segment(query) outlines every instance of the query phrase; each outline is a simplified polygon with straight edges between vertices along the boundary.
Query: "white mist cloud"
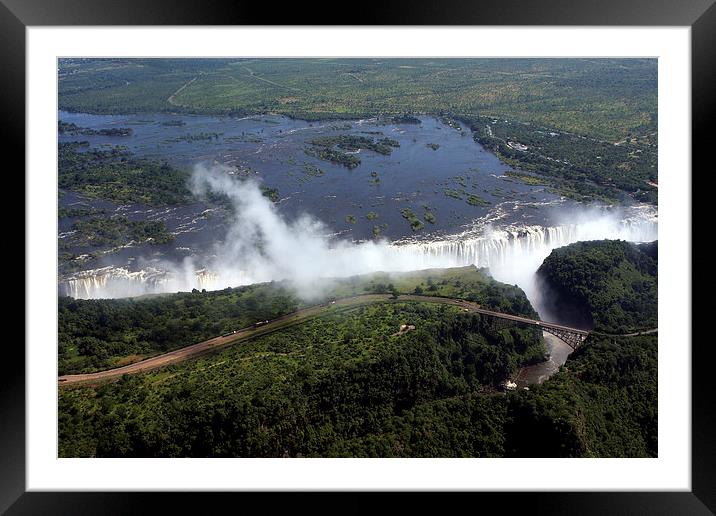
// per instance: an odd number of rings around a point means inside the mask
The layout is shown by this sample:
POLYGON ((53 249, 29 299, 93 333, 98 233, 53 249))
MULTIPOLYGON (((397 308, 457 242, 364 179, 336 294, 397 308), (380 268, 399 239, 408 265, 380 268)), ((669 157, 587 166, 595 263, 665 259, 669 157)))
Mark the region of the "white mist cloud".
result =
POLYGON ((310 299, 320 294, 318 279, 345 277, 379 271, 394 272, 471 265, 488 268, 498 281, 520 285, 539 310, 539 292, 534 282, 534 273, 547 255, 554 249, 577 241, 609 238, 636 241, 649 241, 657 238, 657 224, 654 211, 636 209, 629 212, 599 208, 580 208, 555 214, 551 219, 564 221, 552 227, 482 228, 438 241, 397 245, 384 241, 353 242, 325 238, 331 231, 320 222, 306 213, 293 221, 286 220, 269 199, 262 195, 259 183, 230 175, 228 166, 200 164, 195 167, 190 182, 191 192, 200 197, 212 192, 226 195, 231 201, 233 210, 226 235, 200 262, 187 257, 182 263, 136 261, 144 269, 137 274, 121 268, 104 268, 101 273, 83 272, 66 284, 69 295, 86 298, 135 296, 146 293, 187 291, 193 288, 212 290, 275 280, 290 280, 302 296, 310 299))
MULTIPOLYGON (((329 231, 323 223, 305 214, 290 222, 281 216, 272 202, 263 195, 257 182, 250 180, 240 180, 228 174, 228 169, 222 166, 197 165, 192 175, 191 188, 195 195, 202 196, 210 192, 225 195, 231 200, 234 210, 228 231, 222 243, 216 245, 214 252, 216 258, 207 266, 215 272, 223 285, 234 285, 287 279, 293 282, 299 291, 310 296, 315 295, 313 287, 319 278, 340 277, 377 271, 413 270, 425 265, 426 261, 410 255, 396 256, 388 243, 383 241, 355 243, 346 241, 329 241, 325 236, 329 231)), ((448 266, 450 262, 447 258, 428 260, 435 266, 448 266)))

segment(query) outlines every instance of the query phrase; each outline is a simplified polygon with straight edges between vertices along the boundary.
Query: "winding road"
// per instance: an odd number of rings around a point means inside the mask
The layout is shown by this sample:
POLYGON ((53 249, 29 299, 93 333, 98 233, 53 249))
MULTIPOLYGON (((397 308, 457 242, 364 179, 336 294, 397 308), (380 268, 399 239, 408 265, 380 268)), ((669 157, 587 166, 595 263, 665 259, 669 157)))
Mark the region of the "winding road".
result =
MULTIPOLYGON (((563 331, 575 333, 586 338, 588 331, 481 308, 479 304, 459 299, 409 294, 400 295, 396 299, 390 294, 366 294, 339 299, 326 304, 311 306, 277 318, 261 326, 241 329, 230 335, 217 337, 127 365, 107 370, 91 373, 59 376, 58 381, 60 386, 98 383, 120 378, 124 375, 145 372, 194 358, 242 341, 297 325, 320 316, 327 311, 338 312, 378 302, 397 302, 412 301, 445 304, 462 307, 467 311, 495 317, 506 320, 538 327, 548 331, 563 331)), ((657 330, 650 330, 642 333, 650 333, 657 330)))
POLYGON ((168 97, 167 100, 168 103, 175 106, 181 107, 181 105, 175 101, 175 97, 185 89, 197 80, 201 73, 184 84, 168 97))

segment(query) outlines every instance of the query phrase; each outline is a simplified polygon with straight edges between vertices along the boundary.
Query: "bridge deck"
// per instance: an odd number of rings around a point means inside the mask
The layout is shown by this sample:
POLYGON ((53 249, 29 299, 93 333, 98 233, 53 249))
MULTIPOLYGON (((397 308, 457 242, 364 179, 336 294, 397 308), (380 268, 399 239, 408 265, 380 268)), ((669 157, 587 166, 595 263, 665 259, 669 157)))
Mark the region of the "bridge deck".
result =
POLYGON ((337 299, 332 303, 307 307, 292 313, 281 316, 260 327, 252 326, 238 330, 234 333, 224 335, 178 349, 134 363, 112 369, 90 373, 62 376, 57 380, 63 385, 84 382, 93 382, 120 377, 124 374, 131 374, 147 371, 191 358, 248 338, 257 337, 307 320, 334 306, 338 309, 347 309, 375 302, 390 302, 411 301, 447 304, 464 308, 470 311, 521 324, 531 325, 553 333, 575 349, 588 335, 587 331, 547 322, 485 309, 476 303, 460 299, 410 294, 403 294, 395 298, 387 294, 364 294, 345 298, 337 299))
POLYGON ((474 310, 479 313, 526 324, 547 328, 565 331, 585 336, 589 335, 590 331, 570 327, 548 322, 535 320, 519 316, 492 311, 480 308, 475 308, 474 310))
POLYGON ((524 317, 491 310, 483 308, 478 304, 470 301, 436 296, 412 295, 400 295, 398 300, 411 300, 420 301, 437 302, 459 306, 466 308, 474 312, 490 316, 530 325, 572 333, 585 336, 589 335, 590 331, 575 328, 554 323, 532 319, 524 317))

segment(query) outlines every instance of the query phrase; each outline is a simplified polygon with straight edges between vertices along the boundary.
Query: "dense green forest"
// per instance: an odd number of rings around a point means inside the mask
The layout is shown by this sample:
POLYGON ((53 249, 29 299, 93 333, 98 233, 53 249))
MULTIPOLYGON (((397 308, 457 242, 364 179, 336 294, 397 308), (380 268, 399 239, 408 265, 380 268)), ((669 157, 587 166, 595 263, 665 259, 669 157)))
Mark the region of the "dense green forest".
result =
POLYGON ((292 287, 284 283, 260 284, 209 292, 203 291, 129 299, 82 300, 66 297, 59 297, 59 374, 87 372, 110 367, 126 362, 128 357, 137 359, 196 343, 232 330, 249 326, 259 320, 272 319, 309 305, 324 303, 327 299, 367 293, 417 293, 466 299, 505 312, 535 317, 535 313, 522 291, 516 287, 496 282, 483 271, 471 267, 391 275, 379 273, 336 281, 325 281, 320 297, 303 301, 292 287))
POLYGON ((622 457, 655 457, 658 453, 658 430, 657 417, 658 395, 658 333, 653 333, 626 337, 604 334, 657 328, 657 297, 658 243, 636 244, 609 240, 578 243, 553 251, 540 268, 540 275, 546 277, 554 294, 561 296, 561 306, 573 304, 594 322, 597 330, 571 355, 562 370, 542 385, 533 386, 529 392, 519 392, 509 396, 509 413, 513 416, 506 428, 506 454, 524 456, 536 455, 622 457))
MULTIPOLYGON (((520 366, 540 360, 545 349, 536 330, 515 327, 498 330, 485 317, 462 312, 458 307, 399 301, 392 302, 356 307, 234 345, 218 353, 149 373, 123 377, 120 381, 99 386, 60 389, 59 406, 60 456, 195 456, 506 457, 649 457, 657 455, 657 335, 618 337, 592 334, 553 378, 530 389, 503 393, 496 387, 520 366), (398 331, 400 324, 415 325, 414 331, 398 331)), ((282 285, 272 284, 208 293, 197 292, 144 299, 78 302, 63 298, 60 322, 80 336, 79 319, 87 319, 89 328, 97 328, 91 308, 108 322, 131 309, 153 321, 161 306, 174 316, 176 307, 223 321, 222 330, 232 328, 237 319, 226 317, 223 311, 260 297, 248 319, 260 319, 301 305, 282 285), (77 304, 69 315, 67 304, 77 304)), ((412 292, 473 299, 493 308, 536 316, 519 289, 494 282, 480 270, 466 268, 388 276, 379 274, 326 284, 336 296, 365 292, 412 292)), ((636 249, 654 261, 657 257, 656 243, 636 249)), ((580 275, 559 276, 565 289, 580 275)), ((612 242, 600 242, 606 256, 612 252, 612 242)), ((578 247, 571 252, 593 255, 595 250, 578 247)), ((624 308, 636 318, 639 305, 624 308)), ((111 328, 117 336, 127 329, 111 328)), ((577 261, 589 270, 589 260, 577 261)), ((608 272, 621 266, 613 261, 608 272)))
POLYGON ((570 306, 589 316, 590 322, 599 331, 614 333, 625 333, 655 328, 657 324, 658 284, 657 242, 639 245, 621 241, 592 241, 577 243, 554 250, 538 270, 538 277, 549 291, 557 310, 563 310, 570 306))
POLYGON ((508 396, 508 411, 511 417, 506 426, 505 454, 509 456, 636 457, 656 457, 658 453, 657 394, 658 338, 656 334, 616 338, 592 334, 584 344, 569 357, 565 367, 543 384, 532 386, 529 392, 516 392, 508 396))
MULTIPOLYGON (((100 387, 63 390, 60 400, 61 456, 84 455, 113 456, 339 456, 429 454, 429 443, 417 442, 413 449, 388 451, 383 436, 409 412, 424 410, 435 400, 494 391, 495 386, 520 364, 541 359, 544 350, 539 334, 533 329, 492 330, 489 321, 474 314, 466 314, 456 307, 401 302, 362 307, 350 312, 327 316, 272 335, 262 337, 182 366, 100 387), (403 334, 397 334, 400 322, 411 322, 417 329, 403 334)), ((455 447, 449 455, 495 455, 499 450, 501 436, 485 434, 468 447, 455 447)), ((489 398, 477 402, 490 407, 489 398)))

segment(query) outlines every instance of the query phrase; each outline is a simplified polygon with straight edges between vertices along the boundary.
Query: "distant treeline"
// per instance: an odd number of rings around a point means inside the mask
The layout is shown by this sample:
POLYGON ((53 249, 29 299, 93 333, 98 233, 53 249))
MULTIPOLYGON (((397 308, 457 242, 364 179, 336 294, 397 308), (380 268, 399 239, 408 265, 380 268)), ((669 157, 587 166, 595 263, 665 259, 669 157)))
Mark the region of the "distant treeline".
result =
POLYGON ((326 60, 310 58, 268 59, 101 59, 61 59, 59 63, 59 106, 63 110, 99 113, 179 112, 239 116, 270 113, 279 113, 307 120, 355 119, 379 116, 392 117, 400 123, 417 123, 416 114, 440 114, 448 111, 456 115, 473 113, 510 118, 615 142, 629 135, 646 135, 656 131, 658 72, 657 59, 419 59, 352 59, 350 68, 345 66, 347 60, 326 60))
POLYGON ((63 134, 91 136, 97 135, 102 136, 117 136, 122 137, 131 136, 134 131, 130 128, 119 128, 95 129, 80 127, 75 124, 62 121, 58 121, 58 133, 63 134))

